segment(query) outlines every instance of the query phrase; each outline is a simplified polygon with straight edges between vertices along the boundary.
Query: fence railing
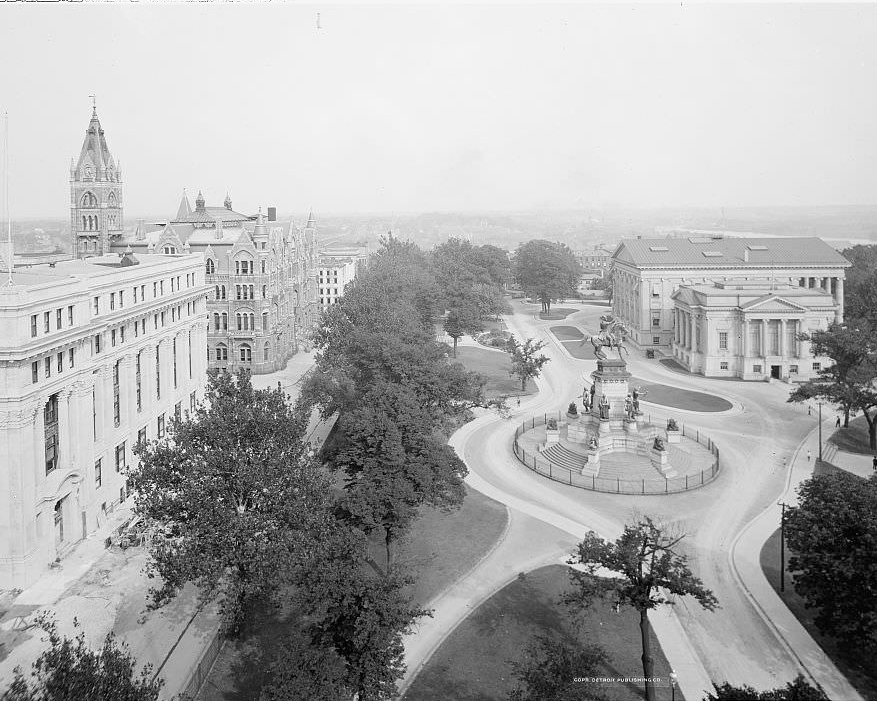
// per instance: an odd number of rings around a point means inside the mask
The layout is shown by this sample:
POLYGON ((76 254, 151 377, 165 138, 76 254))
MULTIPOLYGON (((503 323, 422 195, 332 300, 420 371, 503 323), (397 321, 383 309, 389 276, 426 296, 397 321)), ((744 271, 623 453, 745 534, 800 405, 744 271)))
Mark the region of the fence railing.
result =
POLYGON ((221 630, 217 629, 214 634, 210 644, 203 652, 200 658, 179 698, 183 701, 194 701, 207 678, 212 667, 221 650, 225 637, 221 630))
MULTIPOLYGON (((710 437, 683 424, 679 425, 682 435, 697 442, 707 448, 715 458, 711 466, 699 472, 670 478, 658 477, 647 479, 625 479, 583 475, 578 471, 552 462, 539 453, 529 452, 520 445, 519 438, 525 432, 546 424, 552 418, 559 422, 569 419, 562 411, 537 416, 525 421, 516 429, 514 439, 514 451, 516 456, 526 467, 552 480, 588 490, 622 494, 663 494, 676 493, 698 488, 710 482, 718 475, 720 467, 720 451, 710 437)), ((633 448, 639 441, 632 438, 613 439, 613 448, 633 448)), ((652 437, 662 430, 655 426, 652 431, 640 434, 640 437, 652 437)), ((651 424, 651 415, 646 420, 651 424)))

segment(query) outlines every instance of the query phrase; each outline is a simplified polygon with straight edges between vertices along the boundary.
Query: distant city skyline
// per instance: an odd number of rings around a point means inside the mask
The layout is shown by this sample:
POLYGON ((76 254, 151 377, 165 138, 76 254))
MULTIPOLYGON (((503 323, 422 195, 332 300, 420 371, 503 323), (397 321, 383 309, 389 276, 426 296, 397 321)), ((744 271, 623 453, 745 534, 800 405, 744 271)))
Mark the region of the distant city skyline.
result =
POLYGON ((0 8, 0 111, 10 115, 10 194, 12 218, 66 217, 69 212, 69 166, 82 144, 94 94, 108 144, 123 169, 125 220, 174 214, 184 187, 193 201, 200 189, 209 204, 221 204, 227 192, 240 212, 275 205, 279 212, 354 213, 472 212, 604 208, 877 205, 877 135, 872 121, 877 107, 876 5, 751 5, 452 5, 130 4, 4 3, 0 8))

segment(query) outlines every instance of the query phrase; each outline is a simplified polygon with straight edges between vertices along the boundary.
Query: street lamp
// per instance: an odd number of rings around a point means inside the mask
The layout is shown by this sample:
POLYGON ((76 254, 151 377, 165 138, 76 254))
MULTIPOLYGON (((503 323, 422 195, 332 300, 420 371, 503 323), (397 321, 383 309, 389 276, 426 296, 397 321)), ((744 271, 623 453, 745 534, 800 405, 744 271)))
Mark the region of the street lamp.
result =
POLYGON ((675 689, 678 682, 678 675, 672 669, 669 675, 671 691, 671 701, 675 701, 675 689))

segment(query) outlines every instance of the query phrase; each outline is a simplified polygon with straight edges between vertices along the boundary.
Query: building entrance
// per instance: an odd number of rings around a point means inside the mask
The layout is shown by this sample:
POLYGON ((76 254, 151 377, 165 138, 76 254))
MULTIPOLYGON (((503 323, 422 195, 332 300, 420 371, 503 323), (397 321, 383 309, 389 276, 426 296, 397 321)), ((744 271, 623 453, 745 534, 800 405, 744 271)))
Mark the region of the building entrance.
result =
POLYGON ((780 379, 781 375, 781 365, 771 365, 771 377, 775 379, 780 379))

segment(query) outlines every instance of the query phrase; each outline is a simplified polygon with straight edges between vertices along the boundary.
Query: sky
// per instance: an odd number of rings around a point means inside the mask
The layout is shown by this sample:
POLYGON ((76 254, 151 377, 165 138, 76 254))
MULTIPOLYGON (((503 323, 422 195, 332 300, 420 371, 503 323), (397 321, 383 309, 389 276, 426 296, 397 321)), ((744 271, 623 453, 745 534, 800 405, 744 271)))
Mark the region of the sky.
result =
POLYGON ((342 213, 559 209, 877 204, 877 4, 854 4, 437 5, 230 3, 154 4, 0 3, 0 111, 9 112, 10 203, 13 218, 68 216, 70 158, 78 156, 91 113, 93 94, 110 149, 123 170, 125 218, 174 214, 184 187, 192 200, 201 189, 209 205, 220 205, 228 192, 238 212, 274 205, 282 212, 342 213))

